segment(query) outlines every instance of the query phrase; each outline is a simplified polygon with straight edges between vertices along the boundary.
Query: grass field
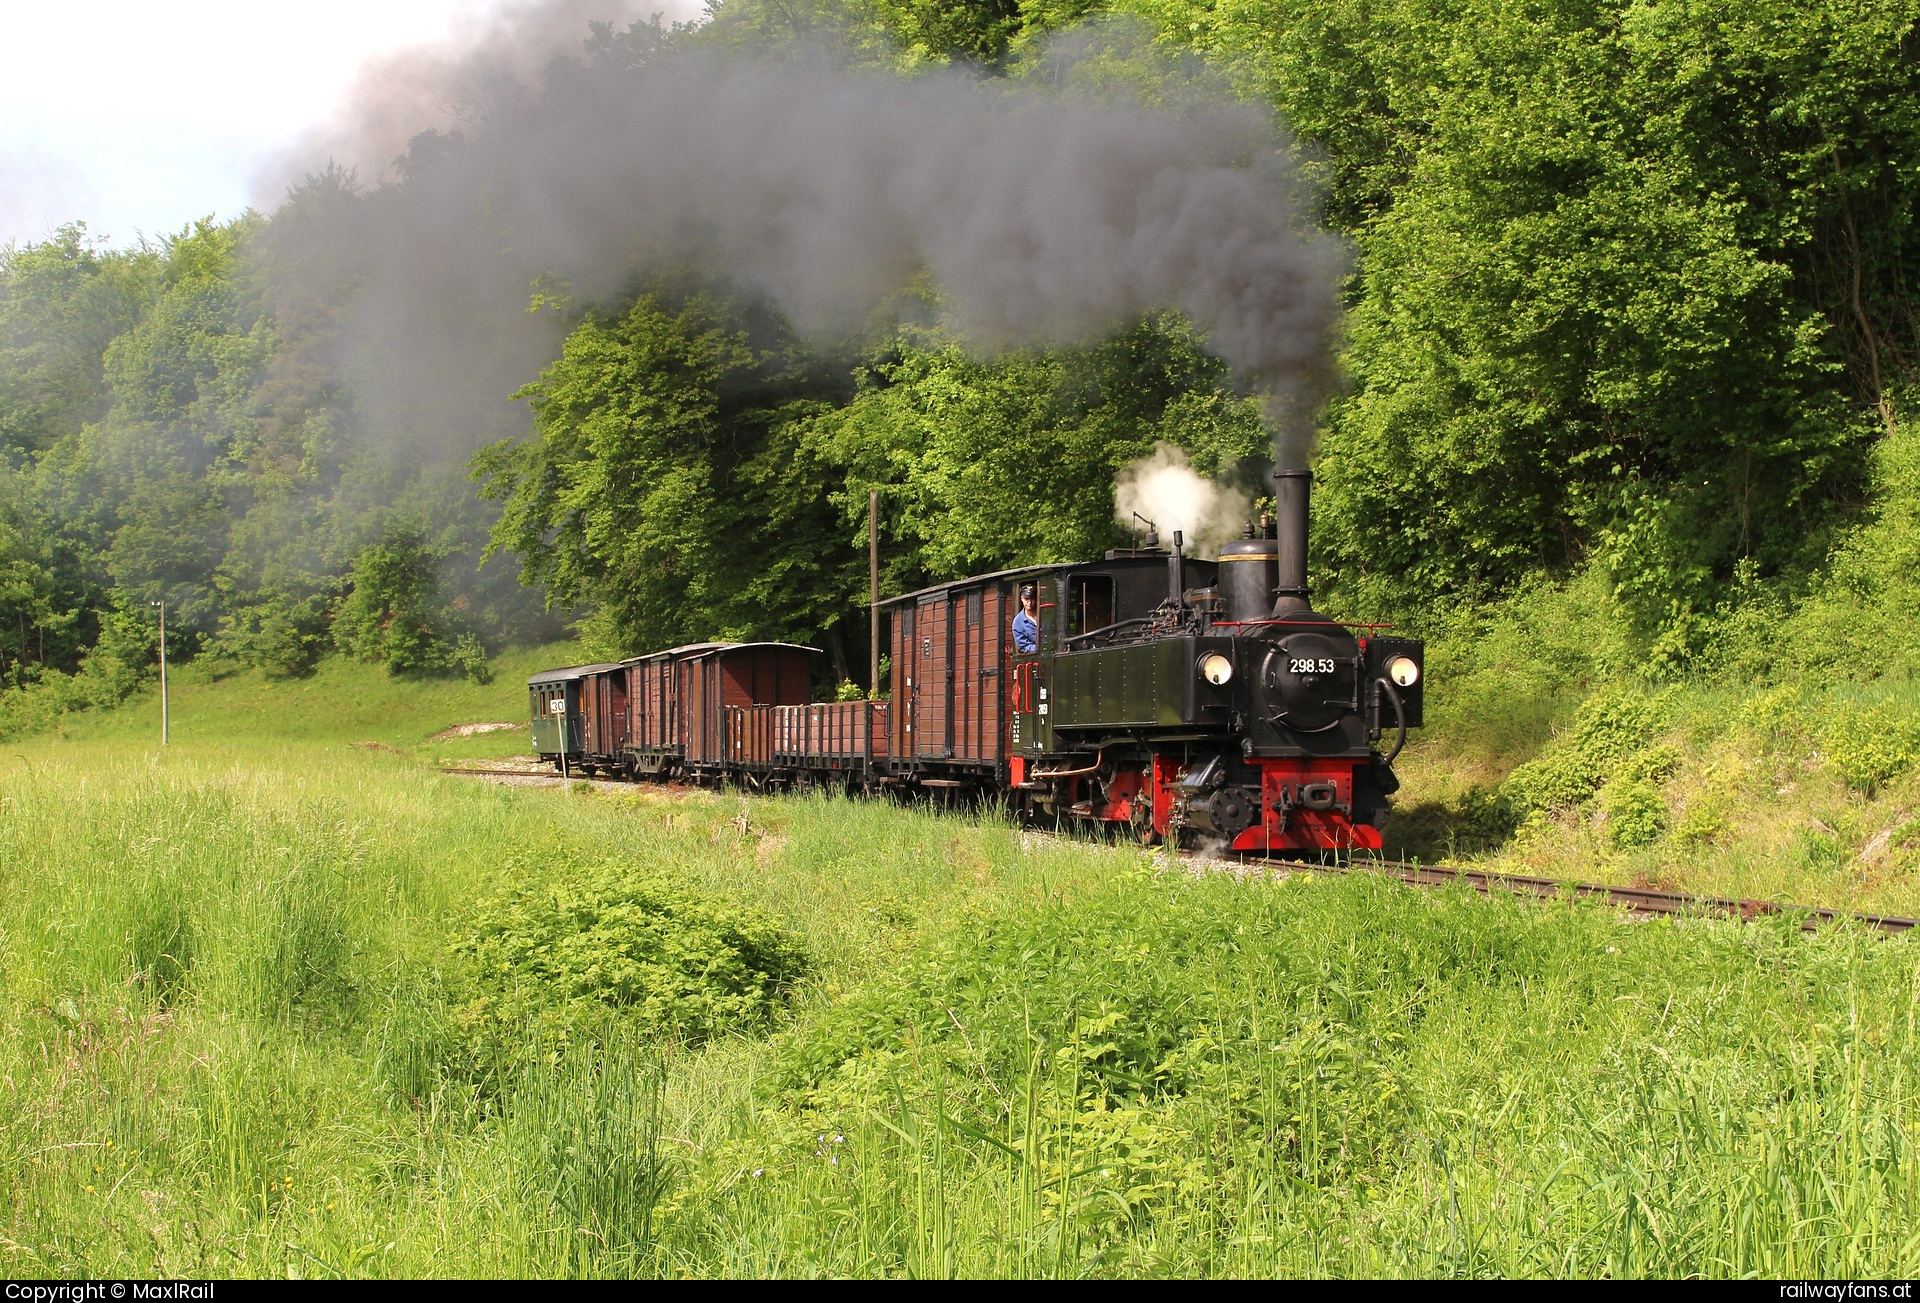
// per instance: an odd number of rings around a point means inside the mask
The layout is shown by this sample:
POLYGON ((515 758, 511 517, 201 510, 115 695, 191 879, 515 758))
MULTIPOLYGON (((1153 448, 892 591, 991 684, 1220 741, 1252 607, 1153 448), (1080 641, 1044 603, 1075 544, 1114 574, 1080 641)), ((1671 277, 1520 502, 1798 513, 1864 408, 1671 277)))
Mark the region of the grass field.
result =
MULTIPOLYGON (((453 724, 520 718, 524 672, 568 655, 553 648, 503 662, 494 685, 408 684, 335 661, 298 685, 184 676, 174 684, 174 745, 161 753, 153 698, 0 748, 0 1269, 11 1275, 719 1275, 1512 1274, 1907 1275, 1920 1268, 1920 971, 1908 941, 1706 921, 1627 923, 1605 909, 1416 891, 1371 878, 1187 872, 1140 853, 1023 834, 998 818, 822 800, 498 787, 437 774, 423 761, 521 751, 524 734, 431 741, 453 724)), ((1868 828, 1899 805, 1899 784, 1851 795, 1794 744, 1756 748, 1677 709, 1662 727, 1689 750, 1664 790, 1684 820, 1692 784, 1721 793, 1723 819, 1762 780, 1868 828)), ((1506 859, 1630 876, 1682 858, 1673 839, 1622 851, 1592 822, 1537 821, 1506 859)), ((1764 838, 1793 837, 1776 811, 1752 834, 1693 842, 1693 864, 1744 854, 1786 894, 1897 900, 1904 878, 1864 887, 1843 869, 1769 867, 1764 838)), ((1483 733, 1473 755, 1431 750, 1408 767, 1416 834, 1437 839, 1470 817, 1463 777, 1498 751, 1483 733)))

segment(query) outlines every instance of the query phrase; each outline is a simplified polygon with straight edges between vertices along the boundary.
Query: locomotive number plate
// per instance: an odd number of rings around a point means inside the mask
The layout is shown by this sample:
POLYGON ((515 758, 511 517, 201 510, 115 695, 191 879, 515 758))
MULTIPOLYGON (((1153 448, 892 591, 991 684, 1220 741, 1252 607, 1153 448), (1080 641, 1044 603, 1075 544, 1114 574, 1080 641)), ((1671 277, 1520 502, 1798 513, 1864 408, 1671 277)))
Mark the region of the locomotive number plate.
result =
POLYGON ((1289 658, 1288 671, 1295 674, 1324 674, 1336 672, 1336 661, 1332 658, 1289 658))

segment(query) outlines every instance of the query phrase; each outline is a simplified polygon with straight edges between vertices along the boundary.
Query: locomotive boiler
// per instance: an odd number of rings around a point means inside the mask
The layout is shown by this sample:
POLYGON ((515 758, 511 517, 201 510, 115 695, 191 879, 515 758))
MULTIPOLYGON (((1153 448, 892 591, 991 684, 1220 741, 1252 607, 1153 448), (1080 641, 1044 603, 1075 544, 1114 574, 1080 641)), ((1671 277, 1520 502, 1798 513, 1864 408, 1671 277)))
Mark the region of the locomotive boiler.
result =
POLYGON ((1265 855, 1315 857, 1380 846, 1399 749, 1422 721, 1423 643, 1315 613, 1307 587, 1308 472, 1281 472, 1274 516, 1208 561, 1184 557, 1182 541, 1111 551, 1098 561, 1029 567, 944 583, 879 603, 891 653, 892 694, 884 702, 812 703, 802 688, 812 650, 785 644, 707 643, 619 663, 548 672, 530 679, 538 747, 547 759, 628 777, 742 784, 763 790, 822 786, 936 797, 1001 796, 1027 821, 1112 827, 1147 843, 1265 855), (1023 589, 1035 597, 1033 650, 1020 650, 1011 631, 1023 589))

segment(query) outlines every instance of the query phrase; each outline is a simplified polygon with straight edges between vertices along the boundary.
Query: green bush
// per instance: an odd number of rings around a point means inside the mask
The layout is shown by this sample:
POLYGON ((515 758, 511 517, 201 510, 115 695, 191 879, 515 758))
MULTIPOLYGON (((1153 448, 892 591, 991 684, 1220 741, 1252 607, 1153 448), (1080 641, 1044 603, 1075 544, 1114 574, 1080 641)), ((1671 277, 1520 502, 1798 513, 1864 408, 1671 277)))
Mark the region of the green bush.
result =
MULTIPOLYGON (((1795 669, 1866 680, 1920 669, 1910 636, 1913 613, 1920 604, 1920 426, 1910 419, 1900 422, 1874 446, 1872 457, 1873 490, 1867 519, 1839 539, 1806 596, 1774 635, 1786 663, 1795 669)), ((1902 394, 1911 413, 1913 394, 1902 394)))
POLYGON ((1448 821, 1451 844, 1465 850, 1491 849, 1510 838, 1516 830, 1518 819, 1514 805, 1497 786, 1490 787, 1476 784, 1469 787, 1454 804, 1452 818, 1448 821))
POLYGON ((1712 843, 1725 832, 1728 827, 1724 809, 1718 801, 1702 800, 1688 806, 1673 830, 1674 841, 1684 846, 1702 846, 1712 843))
POLYGON ((452 652, 453 663, 469 681, 484 686, 492 681, 493 675, 486 649, 478 637, 470 633, 464 633, 457 639, 452 652))
POLYGON ((1883 700, 1868 704, 1836 702, 1823 712, 1819 740, 1825 760, 1849 787, 1871 797, 1883 786, 1908 772, 1920 758, 1920 717, 1900 703, 1883 700))
POLYGON ((1667 827, 1667 809, 1656 787, 1644 779, 1622 777, 1603 786, 1598 797, 1600 808, 1605 815, 1607 837, 1615 847, 1627 849, 1648 845, 1658 840, 1667 827))
POLYGON ((1579 707, 1569 730, 1539 757, 1515 768, 1501 786, 1502 796, 1523 816, 1585 804, 1615 772, 1625 771, 1630 781, 1654 782, 1654 770, 1670 770, 1679 757, 1670 747, 1653 749, 1659 753, 1640 760, 1652 733, 1667 724, 1669 694, 1652 695, 1630 688, 1617 687, 1598 690, 1579 707))
POLYGON ((534 1038, 550 1045, 595 1038, 612 1010, 622 1027, 645 1036, 699 1042, 725 1031, 762 1029, 771 1022, 793 984, 808 970, 801 946, 770 916, 726 899, 699 895, 655 873, 644 873, 616 864, 543 868, 523 864, 510 870, 502 892, 477 904, 467 931, 450 945, 453 953, 469 962, 474 991, 455 1013, 486 1053, 534 1038))
POLYGON ((1786 683, 1758 693, 1742 704, 1737 716, 1739 725, 1754 734, 1760 742, 1776 742, 1787 737, 1796 737, 1805 732, 1808 721, 1819 714, 1818 707, 1811 702, 1808 691, 1798 683, 1786 683))

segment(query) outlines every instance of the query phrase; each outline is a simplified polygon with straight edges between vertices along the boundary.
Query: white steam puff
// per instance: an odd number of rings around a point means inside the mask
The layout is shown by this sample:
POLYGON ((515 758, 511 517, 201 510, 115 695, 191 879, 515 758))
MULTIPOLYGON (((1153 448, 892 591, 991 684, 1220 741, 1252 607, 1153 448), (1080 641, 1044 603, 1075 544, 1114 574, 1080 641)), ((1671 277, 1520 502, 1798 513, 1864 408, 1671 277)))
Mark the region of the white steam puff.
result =
MULTIPOLYGON (((616 297, 642 269, 699 263, 772 298, 799 329, 820 339, 856 335, 923 274, 938 284, 950 323, 983 349, 1088 341, 1154 309, 1178 309, 1193 319, 1244 388, 1282 396, 1284 411, 1310 413, 1326 390, 1346 247, 1314 226, 1286 159, 1286 140, 1264 113, 1200 93, 1177 109, 1068 97, 946 72, 907 78, 702 53, 664 52, 637 43, 623 67, 549 64, 538 90, 494 96, 460 133, 414 154, 405 183, 379 191, 332 230, 324 193, 295 198, 312 248, 340 249, 359 293, 347 315, 355 390, 388 429, 444 430, 445 452, 499 435, 497 410, 558 345, 551 313, 525 313, 530 284, 565 285, 586 303, 616 297)), ((386 87, 364 86, 360 130, 385 143, 417 107, 418 68, 386 87)), ((520 67, 435 67, 427 85, 519 85, 520 67)), ((588 0, 553 0, 554 13, 570 13, 588 0)))
POLYGON ((1173 530, 1183 531, 1187 554, 1209 559, 1217 556, 1220 546, 1240 537, 1253 509, 1251 500, 1245 492, 1216 484, 1193 470, 1185 453, 1176 446, 1159 442, 1153 453, 1124 469, 1116 481, 1116 516, 1124 525, 1134 525, 1134 512, 1157 524, 1162 544, 1170 546, 1173 530))

